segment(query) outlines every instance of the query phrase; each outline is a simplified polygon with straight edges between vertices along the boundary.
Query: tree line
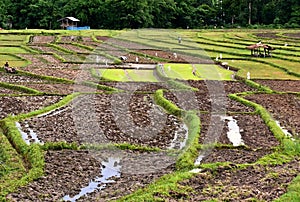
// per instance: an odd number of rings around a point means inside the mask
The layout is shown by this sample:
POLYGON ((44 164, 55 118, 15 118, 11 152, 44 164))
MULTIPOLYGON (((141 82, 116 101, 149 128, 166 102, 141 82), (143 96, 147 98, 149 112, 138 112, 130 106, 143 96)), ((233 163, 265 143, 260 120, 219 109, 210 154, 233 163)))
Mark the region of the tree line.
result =
POLYGON ((280 27, 293 28, 300 27, 300 0, 125 0, 26 0, 0 0, 0 26, 5 29, 22 29, 26 28, 59 29, 61 25, 56 21, 67 16, 72 16, 80 20, 79 25, 85 26, 89 26, 93 29, 155 28, 198 28, 229 27, 266 26, 280 28, 280 27))

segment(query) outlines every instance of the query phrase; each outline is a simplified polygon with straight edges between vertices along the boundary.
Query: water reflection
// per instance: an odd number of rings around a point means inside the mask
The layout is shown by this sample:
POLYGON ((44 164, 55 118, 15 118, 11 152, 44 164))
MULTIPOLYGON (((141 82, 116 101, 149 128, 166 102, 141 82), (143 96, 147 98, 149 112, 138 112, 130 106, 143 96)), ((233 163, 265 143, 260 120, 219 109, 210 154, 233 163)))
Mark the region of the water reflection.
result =
POLYGON ((102 161, 101 164, 102 165, 101 172, 101 177, 96 177, 95 179, 91 180, 89 184, 85 187, 81 188, 81 189, 80 193, 79 193, 73 197, 71 197, 68 195, 64 196, 63 199, 65 201, 69 201, 74 202, 78 199, 87 194, 95 192, 97 190, 104 190, 108 183, 113 183, 116 181, 111 178, 119 178, 121 175, 121 171, 120 158, 110 157, 109 157, 107 161, 102 161))

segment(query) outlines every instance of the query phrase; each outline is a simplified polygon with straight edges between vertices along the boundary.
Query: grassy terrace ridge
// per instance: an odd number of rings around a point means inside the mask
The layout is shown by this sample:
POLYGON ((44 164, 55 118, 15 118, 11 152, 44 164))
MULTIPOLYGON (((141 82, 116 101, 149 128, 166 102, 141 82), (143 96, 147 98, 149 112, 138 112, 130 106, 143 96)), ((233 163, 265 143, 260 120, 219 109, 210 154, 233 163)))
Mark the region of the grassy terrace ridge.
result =
MULTIPOLYGON (((99 41, 101 37, 114 37, 125 42, 132 42, 158 49, 208 59, 216 64, 193 64, 171 63, 164 59, 157 57, 150 58, 159 63, 154 70, 148 69, 121 69, 116 66, 122 62, 107 51, 99 49, 102 55, 115 61, 113 68, 97 68, 92 65, 87 73, 94 79, 79 84, 93 88, 102 89, 106 94, 123 92, 127 90, 119 90, 110 86, 117 82, 131 83, 138 82, 152 83, 159 82, 167 82, 171 86, 169 90, 159 89, 150 93, 156 105, 160 105, 167 113, 176 117, 188 126, 188 135, 185 146, 179 150, 170 150, 170 154, 178 155, 172 172, 162 176, 125 196, 114 198, 115 201, 188 201, 196 191, 193 187, 184 184, 198 175, 208 177, 225 170, 230 174, 246 170, 251 167, 258 168, 262 167, 270 171, 270 179, 279 175, 276 168, 300 159, 300 138, 288 138, 268 110, 262 106, 245 98, 248 95, 264 94, 269 95, 285 95, 285 91, 273 90, 272 86, 265 86, 254 81, 252 79, 281 80, 300 80, 300 53, 300 40, 285 35, 285 33, 300 33, 300 30, 246 30, 242 29, 232 30, 167 30, 142 29, 138 30, 97 30, 77 31, 55 30, 4 30, 0 36, 0 62, 9 61, 12 66, 23 67, 32 63, 22 58, 19 54, 32 54, 38 58, 40 54, 50 54, 60 60, 56 65, 61 63, 74 64, 80 63, 88 53, 82 54, 62 46, 62 36, 72 36, 89 37, 101 47, 101 43, 108 45, 131 54, 136 54, 131 47, 123 47, 113 43, 99 41), (252 163, 219 162, 195 164, 200 151, 207 148, 228 149, 251 152, 261 151, 265 148, 252 148, 248 145, 236 146, 225 143, 201 144, 199 139, 203 133, 199 110, 184 110, 165 97, 165 92, 180 91, 190 91, 202 93, 206 90, 189 86, 187 80, 194 82, 207 79, 214 80, 231 81, 238 80, 242 84, 257 90, 228 94, 228 98, 239 106, 254 109, 253 111, 233 112, 229 115, 250 116, 256 116, 262 119, 264 125, 276 139, 279 145, 270 148, 270 153, 262 155, 252 163), (260 39, 276 47, 272 58, 250 57, 250 51, 244 48, 248 44, 255 43, 260 39), (51 48, 54 52, 47 53, 33 49, 27 44, 29 36, 56 36, 56 41, 52 43, 45 43, 44 46, 51 48), (274 32, 278 38, 258 38, 257 33, 274 32), (191 173, 192 169, 201 169, 200 173, 191 173), (251 72, 251 80, 247 79, 247 72, 251 72), (182 37, 182 43, 178 43, 178 36, 182 37), (225 62, 229 65, 229 69, 224 65, 220 65, 225 62), (289 46, 283 46, 285 39, 289 46)), ((7 201, 6 196, 33 181, 43 176, 46 167, 45 152, 57 150, 97 150, 116 148, 133 152, 160 152, 164 150, 155 146, 142 146, 138 144, 125 142, 121 143, 111 143, 106 145, 90 144, 77 145, 76 143, 58 142, 47 142, 43 145, 35 144, 27 145, 14 122, 29 119, 67 105, 82 93, 72 92, 56 103, 40 109, 18 114, 12 116, 7 114, 0 122, 0 201, 7 201)), ((20 68, 18 74, 13 75, 0 71, 1 76, 0 86, 4 92, 0 97, 54 95, 25 86, 25 82, 32 84, 30 80, 16 84, 15 78, 23 77, 42 80, 41 84, 75 84, 75 81, 51 76, 45 76, 30 72, 24 71, 20 68), (24 94, 5 94, 6 90, 19 91, 24 94)), ((277 197, 276 201, 300 201, 300 174, 289 183, 284 194, 277 197)), ((92 52, 93 47, 77 41, 70 44, 92 52)), ((46 67, 52 63, 41 57, 46 67)), ((217 191, 211 201, 219 201, 217 191)), ((299 99, 299 92, 292 92, 291 95, 295 95, 295 99, 299 99)), ((205 192, 214 192, 213 187, 209 187, 205 192)), ((261 201, 257 196, 253 196, 252 201, 261 201)), ((96 196, 95 200, 104 200, 96 196)), ((208 115, 208 111, 201 112, 208 115)), ((69 68, 63 68, 67 72, 69 68)), ((238 188, 235 192, 239 194, 238 188)))

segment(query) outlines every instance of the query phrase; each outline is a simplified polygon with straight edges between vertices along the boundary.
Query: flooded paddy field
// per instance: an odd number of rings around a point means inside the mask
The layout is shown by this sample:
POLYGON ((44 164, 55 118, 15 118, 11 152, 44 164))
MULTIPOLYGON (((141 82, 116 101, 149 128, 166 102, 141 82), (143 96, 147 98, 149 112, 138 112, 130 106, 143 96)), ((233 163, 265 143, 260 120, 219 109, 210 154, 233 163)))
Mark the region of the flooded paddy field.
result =
MULTIPOLYGON (((224 201, 271 201, 279 198, 289 192, 289 187, 300 172, 298 143, 299 139, 299 80, 257 79, 253 80, 236 78, 234 70, 231 80, 185 80, 165 78, 159 75, 159 65, 166 63, 177 63, 200 62, 206 64, 215 62, 206 58, 199 58, 194 54, 184 54, 182 50, 195 50, 190 44, 185 44, 183 49, 178 48, 177 40, 170 44, 171 49, 105 36, 42 36, 34 35, 26 46, 32 51, 18 56, 30 62, 26 65, 18 68, 18 74, 9 74, 0 70, 0 131, 19 156, 7 157, 2 144, 0 151, 0 191, 0 200, 7 201, 144 201, 203 201, 207 200, 224 201), (19 159, 24 169, 23 177, 13 177, 9 175, 13 168, 8 167, 10 158, 19 159), (133 69, 137 72, 144 68, 152 72, 153 79, 146 82, 141 80, 142 74, 129 75, 127 69, 133 69), (111 78, 105 78, 101 75, 107 68, 116 70, 111 78), (113 79, 119 73, 128 77, 126 81, 117 81, 113 79), (123 55, 127 60, 119 60, 123 55)), ((157 35, 157 41, 165 45, 164 39, 157 35)))

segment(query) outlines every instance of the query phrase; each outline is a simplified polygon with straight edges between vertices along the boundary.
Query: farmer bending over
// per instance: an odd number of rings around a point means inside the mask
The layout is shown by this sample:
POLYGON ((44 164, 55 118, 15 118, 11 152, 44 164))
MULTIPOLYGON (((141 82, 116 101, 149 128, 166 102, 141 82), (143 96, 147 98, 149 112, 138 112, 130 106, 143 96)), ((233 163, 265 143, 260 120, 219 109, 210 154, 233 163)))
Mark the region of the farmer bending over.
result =
POLYGON ((16 69, 14 68, 9 67, 9 63, 6 61, 5 65, 4 63, 4 68, 7 73, 16 73, 16 69))

